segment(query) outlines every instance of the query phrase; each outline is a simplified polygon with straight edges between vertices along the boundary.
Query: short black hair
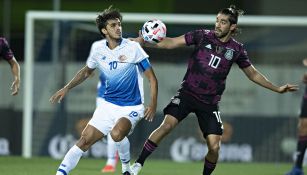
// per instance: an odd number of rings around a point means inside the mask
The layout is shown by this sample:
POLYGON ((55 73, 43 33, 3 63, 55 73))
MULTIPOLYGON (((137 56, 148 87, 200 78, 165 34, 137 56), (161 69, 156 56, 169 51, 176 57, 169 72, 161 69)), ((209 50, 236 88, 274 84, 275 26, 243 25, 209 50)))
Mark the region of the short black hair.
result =
MULTIPOLYGON (((238 17, 243 15, 244 13, 244 11, 240 9, 239 9, 234 5, 230 5, 230 7, 229 8, 225 8, 219 11, 219 14, 221 14, 229 16, 229 20, 230 24, 237 24, 238 22, 238 17)), ((242 31, 238 28, 236 28, 233 33, 234 34, 240 33, 242 31)))
POLYGON ((113 9, 111 4, 111 6, 108 7, 110 8, 105 9, 103 12, 99 13, 97 17, 96 18, 96 26, 97 26, 99 31, 103 38, 105 38, 105 36, 102 32, 101 29, 105 28, 107 25, 107 21, 111 19, 120 19, 118 20, 122 21, 122 15, 121 15, 119 10, 117 9, 113 9))

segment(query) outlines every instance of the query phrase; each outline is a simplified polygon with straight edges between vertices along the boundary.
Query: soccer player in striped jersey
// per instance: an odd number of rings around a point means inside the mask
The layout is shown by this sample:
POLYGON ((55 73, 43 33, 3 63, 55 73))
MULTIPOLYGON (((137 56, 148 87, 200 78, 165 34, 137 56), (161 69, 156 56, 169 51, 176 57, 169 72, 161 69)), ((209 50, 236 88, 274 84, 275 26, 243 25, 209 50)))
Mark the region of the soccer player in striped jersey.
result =
POLYGON ((13 81, 11 87, 12 92, 11 95, 15 95, 14 96, 18 94, 20 85, 20 68, 19 64, 14 56, 13 52, 12 51, 9 46, 8 42, 7 41, 4 37, 0 37, 0 57, 1 57, 7 61, 10 64, 12 73, 13 75, 13 81))
MULTIPOLYGON (((146 159, 156 148, 164 137, 170 133, 176 126, 192 112, 196 114, 200 128, 206 141, 208 149, 208 153, 206 154, 203 169, 203 175, 210 175, 215 169, 218 159, 223 128, 221 117, 221 113, 218 105, 225 87, 227 76, 233 64, 236 63, 250 80, 261 86, 278 93, 283 93, 297 90, 297 85, 288 84, 281 86, 277 86, 272 83, 253 66, 243 45, 231 37, 238 32, 237 24, 239 16, 243 14, 243 11, 238 9, 233 5, 228 8, 220 10, 216 17, 215 28, 214 30, 203 29, 192 31, 178 37, 172 38, 167 37, 154 46, 160 48, 171 49, 186 46, 194 45, 194 51, 188 59, 188 63, 187 70, 177 94, 173 97, 168 105, 164 109, 165 119, 158 128, 151 133, 142 150, 137 160, 132 166, 132 170, 135 175, 139 173, 146 159)), ((141 37, 133 40, 146 44, 141 37)))
MULTIPOLYGON (((298 136, 297 147, 296 151, 295 164, 291 171, 286 174, 287 175, 304 175, 303 169, 302 167, 305 153, 307 146, 307 72, 305 72, 303 76, 303 82, 305 85, 305 91, 302 100, 301 107, 298 124, 298 136)), ((307 59, 306 57, 303 61, 303 65, 307 67, 307 59)))
POLYGON ((122 37, 122 27, 121 25, 122 17, 119 11, 110 7, 99 14, 96 19, 96 23, 100 33, 104 39, 94 42, 92 45, 89 57, 85 66, 76 74, 74 78, 61 89, 54 94, 50 99, 51 103, 60 102, 69 91, 89 77, 93 71, 97 68, 104 77, 105 89, 103 96, 100 100, 101 105, 97 106, 91 119, 83 131, 81 137, 77 142, 66 154, 55 175, 66 175, 76 166, 84 152, 86 151, 96 142, 109 134, 116 143, 120 159, 122 163, 122 171, 123 175, 130 175, 130 144, 127 137, 133 130, 138 122, 143 118, 149 121, 153 119, 156 111, 157 101, 157 91, 158 87, 156 77, 148 59, 148 56, 138 43, 122 37), (150 84, 150 103, 145 109, 144 104, 143 79, 142 74, 148 79, 150 84))

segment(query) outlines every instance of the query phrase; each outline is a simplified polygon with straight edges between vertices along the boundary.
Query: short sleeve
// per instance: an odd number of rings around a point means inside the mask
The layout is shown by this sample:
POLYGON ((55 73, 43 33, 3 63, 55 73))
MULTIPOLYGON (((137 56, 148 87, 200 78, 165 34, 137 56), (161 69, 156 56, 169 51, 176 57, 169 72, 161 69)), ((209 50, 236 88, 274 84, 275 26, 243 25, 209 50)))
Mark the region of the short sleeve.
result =
POLYGON ((139 43, 136 43, 134 47, 135 47, 135 62, 138 63, 147 58, 149 58, 148 54, 146 53, 140 45, 139 43))
POLYGON ((136 65, 138 65, 138 66, 141 71, 141 72, 145 72, 147 69, 151 68, 151 66, 150 62, 148 58, 147 58, 145 59, 144 59, 136 65))
POLYGON ((88 57, 87 60, 86 64, 89 68, 94 69, 97 67, 97 63, 95 59, 95 44, 92 44, 90 52, 88 57))
POLYGON ((248 55, 246 50, 243 46, 240 51, 236 62, 240 68, 245 68, 251 65, 251 62, 248 56, 248 55))
POLYGON ((210 30, 204 30, 200 29, 200 30, 191 31, 187 33, 184 35, 186 43, 187 46, 194 45, 198 45, 203 40, 205 36, 209 31, 210 30))
POLYGON ((7 41, 5 38, 0 38, 0 56, 7 60, 9 60, 13 58, 14 56, 12 50, 11 50, 7 41))

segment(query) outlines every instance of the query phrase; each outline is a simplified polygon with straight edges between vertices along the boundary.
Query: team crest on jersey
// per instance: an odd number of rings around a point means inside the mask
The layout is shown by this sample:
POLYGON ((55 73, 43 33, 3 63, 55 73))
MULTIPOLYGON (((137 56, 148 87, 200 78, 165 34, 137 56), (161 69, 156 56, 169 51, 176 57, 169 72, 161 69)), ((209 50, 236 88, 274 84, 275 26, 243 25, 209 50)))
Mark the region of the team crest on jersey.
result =
POLYGON ((125 55, 120 55, 118 59, 122 62, 123 62, 128 59, 125 55))
POLYGON ((173 103, 177 105, 179 105, 180 101, 180 99, 178 98, 174 98, 172 99, 172 103, 173 103))
POLYGON ((233 57, 233 50, 229 49, 228 48, 224 55, 227 60, 231 60, 233 57))

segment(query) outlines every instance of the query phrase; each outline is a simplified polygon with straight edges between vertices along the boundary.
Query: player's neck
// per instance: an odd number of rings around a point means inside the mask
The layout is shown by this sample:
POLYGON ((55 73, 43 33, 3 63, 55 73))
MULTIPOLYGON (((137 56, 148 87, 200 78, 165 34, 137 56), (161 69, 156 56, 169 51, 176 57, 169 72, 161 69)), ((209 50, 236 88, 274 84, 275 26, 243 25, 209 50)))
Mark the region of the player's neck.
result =
POLYGON ((106 43, 108 47, 112 50, 113 49, 120 45, 120 44, 122 40, 123 39, 113 39, 107 38, 107 43, 106 43))
POLYGON ((227 34, 227 35, 221 38, 217 38, 223 43, 225 43, 229 41, 231 37, 231 34, 227 34))

